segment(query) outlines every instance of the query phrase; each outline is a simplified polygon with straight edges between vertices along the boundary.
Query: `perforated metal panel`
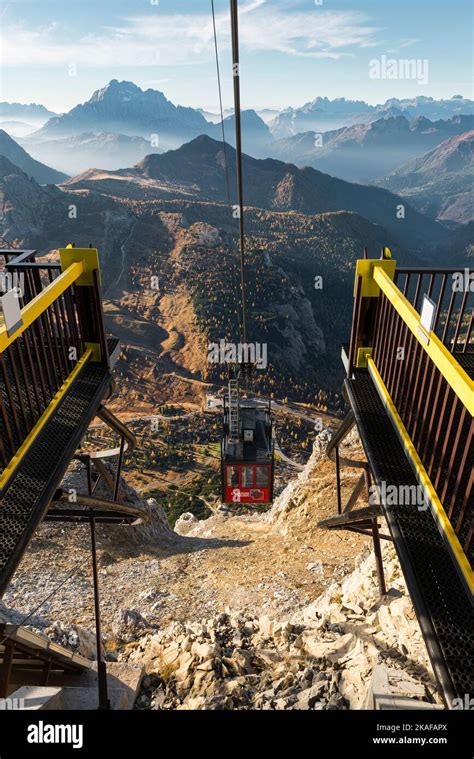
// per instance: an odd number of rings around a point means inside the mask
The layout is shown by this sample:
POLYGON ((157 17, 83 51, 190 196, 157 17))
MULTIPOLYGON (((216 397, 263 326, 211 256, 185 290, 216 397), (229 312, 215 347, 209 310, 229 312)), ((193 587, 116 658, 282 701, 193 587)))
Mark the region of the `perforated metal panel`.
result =
MULTIPOLYGON (((448 704, 456 697, 463 697, 474 692, 474 608, 449 551, 441 535, 430 510, 421 511, 412 505, 392 505, 382 504, 395 544, 435 672, 439 680, 448 704)), ((366 371, 356 370, 354 378, 345 382, 366 454, 376 483, 399 486, 417 484, 417 480, 370 377, 366 371)))
POLYGON ((110 377, 106 367, 100 364, 88 363, 81 372, 57 409, 47 423, 27 454, 5 495, 0 501, 0 593, 3 593, 37 526, 43 517, 71 459, 91 420, 109 389, 110 377))

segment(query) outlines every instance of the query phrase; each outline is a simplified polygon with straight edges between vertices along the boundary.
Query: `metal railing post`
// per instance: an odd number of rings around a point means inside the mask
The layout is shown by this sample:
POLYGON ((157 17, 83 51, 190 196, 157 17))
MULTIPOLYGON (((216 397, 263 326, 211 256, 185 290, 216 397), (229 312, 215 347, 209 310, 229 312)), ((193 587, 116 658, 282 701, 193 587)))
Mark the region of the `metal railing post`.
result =
POLYGON ((74 284, 74 292, 81 333, 85 349, 91 349, 93 353, 92 361, 104 363, 109 367, 109 357, 104 325, 100 284, 100 269, 98 251, 93 248, 76 248, 69 246, 60 250, 61 265, 64 271, 74 262, 82 262, 84 269, 84 273, 74 284))
POLYGON ((99 700, 99 710, 111 710, 110 701, 108 697, 107 676, 106 663, 103 661, 102 652, 101 620, 100 613, 99 584, 97 566, 96 535, 95 534, 95 520, 91 508, 90 515, 91 544, 93 575, 96 632, 97 662, 98 690, 99 700))
POLYGON ((335 451, 336 476, 337 492, 337 498, 338 514, 342 514, 342 507, 341 486, 340 471, 339 450, 339 446, 336 446, 335 451))

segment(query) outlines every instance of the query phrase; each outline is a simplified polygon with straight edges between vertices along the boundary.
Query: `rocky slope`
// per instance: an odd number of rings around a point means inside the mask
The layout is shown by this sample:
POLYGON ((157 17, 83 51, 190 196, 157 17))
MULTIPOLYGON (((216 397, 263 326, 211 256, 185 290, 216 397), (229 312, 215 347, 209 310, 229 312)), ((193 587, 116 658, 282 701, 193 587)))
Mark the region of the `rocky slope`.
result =
POLYGON ((408 701, 412 698, 434 704, 439 700, 425 648, 393 549, 385 549, 384 554, 386 576, 391 590, 383 601, 379 599, 374 555, 367 551, 356 560, 356 569, 341 582, 335 582, 315 601, 284 621, 228 609, 222 613, 196 623, 173 623, 162 631, 147 635, 120 658, 145 664, 147 673, 137 708, 166 709, 272 709, 287 710, 358 709, 370 707, 370 684, 375 669, 384 673, 390 693, 408 701))
MULTIPOLYGON (((99 559, 105 649, 110 660, 142 662, 147 670, 137 708, 174 709, 359 709, 366 703, 374 669, 382 667, 396 694, 435 703, 439 701, 421 635, 392 546, 384 546, 386 577, 389 593, 382 601, 378 594, 374 559, 365 538, 348 533, 328 533, 316 527, 317 520, 335 512, 334 470, 323 454, 328 437, 327 431, 318 437, 312 456, 301 475, 292 480, 267 515, 235 515, 217 511, 210 519, 198 522, 193 517, 181 517, 174 533, 168 527, 162 511, 149 502, 152 526, 99 529, 99 559)), ((93 656, 91 629, 93 618, 90 571, 88 567, 87 528, 42 525, 5 597, 0 616, 19 621, 38 605, 38 587, 42 598, 50 597, 28 622, 59 642, 93 656), (50 593, 74 566, 78 573, 55 594, 50 593)), ((344 469, 343 488, 351 488, 358 471, 344 469)), ((361 456, 360 444, 354 436, 347 446, 351 456, 361 456)), ((84 475, 78 472, 69 475, 69 485, 84 475)), ((126 488, 125 498, 137 501, 134 493, 126 488)))

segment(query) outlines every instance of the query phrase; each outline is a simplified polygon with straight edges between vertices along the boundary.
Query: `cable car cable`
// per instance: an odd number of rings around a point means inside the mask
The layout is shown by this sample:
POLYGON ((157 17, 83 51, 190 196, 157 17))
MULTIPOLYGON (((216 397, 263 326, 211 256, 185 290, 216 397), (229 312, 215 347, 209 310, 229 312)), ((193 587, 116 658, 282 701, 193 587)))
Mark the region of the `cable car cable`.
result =
MULTIPOLYGON (((231 235, 232 234, 233 224, 233 218, 230 185, 230 180, 225 130, 221 82, 220 69, 215 13, 214 0, 211 0, 211 5, 214 41, 216 67, 219 101, 224 161, 228 205, 230 224, 231 235)), ((232 277, 234 284, 234 289, 236 296, 236 311, 239 325, 238 329, 240 338, 242 335, 242 326, 240 312, 240 304, 238 292, 236 273, 232 264, 231 266, 232 277)))
POLYGON ((239 215, 240 247, 240 273, 242 308, 242 332, 243 342, 247 344, 247 313, 245 279, 245 249, 243 203, 242 151, 241 124, 239 53, 238 20, 238 15, 237 0, 230 0, 232 40, 232 59, 234 102, 234 112, 236 139, 236 162, 239 215))

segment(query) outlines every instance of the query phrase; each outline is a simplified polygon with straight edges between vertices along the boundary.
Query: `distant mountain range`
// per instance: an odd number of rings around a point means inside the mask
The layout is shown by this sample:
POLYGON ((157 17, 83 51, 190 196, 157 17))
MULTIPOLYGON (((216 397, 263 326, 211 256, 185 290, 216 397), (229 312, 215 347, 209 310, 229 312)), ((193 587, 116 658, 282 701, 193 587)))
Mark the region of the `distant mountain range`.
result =
POLYGON ((473 188, 474 166, 474 130, 462 134, 453 136, 444 141, 433 150, 401 167, 379 184, 406 197, 412 205, 425 214, 446 221, 453 221, 465 223, 474 220, 473 188))
MULTIPOLYGON (((81 159, 87 156, 86 134, 93 160, 85 166, 96 165, 101 168, 118 168, 141 158, 145 153, 138 147, 140 143, 136 142, 134 147, 140 152, 130 162, 130 145, 124 138, 140 137, 155 146, 155 150, 160 152, 177 147, 196 136, 204 134, 220 139, 222 132, 221 122, 213 123, 206 120, 201 111, 174 105, 162 92, 150 89, 144 91, 132 82, 120 82, 113 80, 107 85, 94 93, 89 100, 60 116, 54 116, 24 142, 39 159, 53 161, 57 149, 61 166, 56 159, 57 168, 66 167, 69 172, 74 171, 81 159), (70 152, 68 164, 67 142, 58 142, 79 137, 81 148, 75 155, 77 162, 73 165, 70 152), (94 157, 97 153, 97 149, 102 150, 103 160, 94 157), (112 134, 116 134, 120 141, 113 143, 112 134), (94 143, 91 139, 94 134, 97 139, 94 143)), ((243 110, 241 116, 244 149, 257 156, 265 152, 273 139, 267 124, 252 110, 243 110)), ((224 120, 227 140, 233 145, 235 125, 234 114, 229 114, 224 120)), ((84 162, 78 170, 85 170, 84 162)))
POLYGON ((0 129, 0 156, 4 157, 27 174, 31 178, 35 179, 40 184, 56 184, 61 182, 68 178, 67 174, 55 170, 34 159, 19 145, 2 129, 0 129))
MULTIPOLYGON (((244 152, 257 158, 272 157, 302 165, 310 165, 344 179, 369 181, 383 176, 407 161, 427 151, 449 136, 473 128, 468 124, 456 128, 456 117, 474 116, 474 102, 460 97, 438 101, 424 97, 402 100, 392 99, 381 105, 372 106, 363 101, 318 98, 300 108, 286 109, 272 118, 274 112, 268 109, 260 111, 246 110, 242 111, 242 131, 244 152), (323 146, 315 145, 315 137, 323 132, 323 146), (452 129, 442 127, 447 122, 452 122, 452 129)), ((15 104, 3 104, 8 118, 22 121, 27 126, 12 126, 11 133, 25 140, 23 145, 34 157, 68 173, 75 173, 94 166, 107 169, 123 167, 137 161, 144 155, 137 142, 133 145, 127 144, 122 137, 139 137, 153 143, 153 150, 161 152, 175 148, 202 134, 221 140, 221 124, 216 114, 173 104, 162 92, 151 89, 143 90, 132 82, 113 80, 93 94, 90 99, 61 115, 54 114, 33 134, 29 134, 30 112, 43 119, 49 112, 42 106, 19 106, 15 104), (57 145, 53 142, 79 137, 79 143, 68 151, 66 142, 57 145), (103 134, 118 136, 117 144, 103 134), (96 145, 89 135, 98 137, 96 145), (85 144, 89 141, 90 155, 85 144)), ((234 115, 227 110, 224 121, 227 142, 234 144, 234 115)))
POLYGON ((359 124, 320 134, 313 131, 307 132, 273 142, 268 147, 268 154, 286 161, 291 161, 300 166, 309 165, 335 176, 352 181, 371 181, 385 176, 401 165, 431 149, 450 136, 460 134, 474 128, 474 115, 459 115, 447 120, 431 121, 421 115, 410 121, 404 116, 395 116, 380 118, 365 124, 359 124))
MULTIPOLYGON (((472 170, 473 102, 459 98, 439 102, 428 98, 390 100, 381 107, 353 101, 319 98, 306 106, 278 114, 243 111, 245 229, 248 255, 249 314, 255 329, 254 339, 269 344, 271 390, 283 394, 290 383, 306 400, 314 387, 340 386, 339 346, 351 324, 353 265, 366 244, 372 256, 387 244, 402 265, 463 265, 473 257, 473 223, 457 224, 468 220, 469 174, 472 170), (311 153, 323 123, 330 132, 322 136, 328 169, 295 166, 311 153), (328 174, 352 170, 352 176, 386 176, 381 187, 356 184, 328 174), (323 275, 324 290, 315 290, 314 276, 323 275)), ((237 224, 227 206, 225 159, 227 155, 232 204, 236 202, 235 151, 231 144, 222 145, 221 123, 210 123, 199 110, 174 105, 161 93, 114 80, 65 115, 0 110, 0 119, 42 126, 18 145, 5 130, 0 132, 0 233, 10 243, 44 252, 69 243, 99 247, 106 294, 109 326, 126 343, 128 355, 155 384, 157 365, 171 372, 207 373, 205 344, 235 332, 237 304, 232 272, 238 268, 237 224), (159 276, 160 292, 150 290, 150 271, 159 276), (72 204, 77 207, 77 218, 71 219, 68 210, 72 204)), ((224 124, 228 144, 234 141, 234 116, 228 112, 224 124)))
MULTIPOLYGON (((437 101, 431 98, 391 99, 375 107, 364 102, 320 97, 298 109, 286 109, 271 121, 269 112, 262 112, 265 120, 254 110, 242 111, 243 144, 250 179, 246 183, 247 201, 257 207, 317 213, 342 208, 355 211, 401 236, 405 244, 416 246, 434 231, 420 228, 437 218, 452 221, 467 221, 470 189, 465 174, 456 180, 456 170, 443 174, 445 183, 423 182, 420 192, 411 191, 404 183, 405 164, 426 154, 448 139, 474 130, 474 102, 460 97, 437 101), (394 202, 379 194, 383 185, 410 200, 409 218, 402 220, 381 210, 394 202), (380 184, 372 195, 369 188, 349 190, 350 186, 335 179, 380 184), (414 210, 423 210, 432 220, 421 218, 411 225, 414 210), (305 128, 318 122, 318 129, 337 123, 338 128, 322 131, 305 128), (250 163, 251 158, 270 160, 250 163), (398 179, 395 172, 403 167, 398 179)), ((63 181, 67 175, 76 175, 73 183, 96 187, 113 186, 114 192, 126 198, 126 191, 141 201, 145 197, 195 196, 196 186, 205 198, 223 199, 227 191, 223 183, 222 124, 208 122, 201 111, 173 104, 163 93, 114 79, 84 103, 61 115, 53 114, 41 105, 0 104, 0 118, 10 119, 10 131, 29 129, 35 119, 48 120, 33 133, 18 137, 21 147, 4 132, 2 154, 41 183, 63 181), (192 144, 174 157, 169 148, 176 150, 187 143, 192 144), (175 162, 167 182, 165 170, 171 162, 175 162), (152 163, 160 153, 166 154, 162 162, 152 163), (209 141, 194 142, 197 137, 207 137, 209 141), (199 163, 210 159, 210 168, 199 163), (187 155, 199 146, 196 156, 187 155), (215 169, 215 193, 212 173, 215 169)), ((234 145, 235 118, 231 112, 223 119, 227 144, 234 145)), ((235 158, 228 157, 233 177, 235 158)))
POLYGON ((58 115, 40 104, 30 103, 32 104, 10 103, 4 101, 0 103, 0 120, 13 120, 26 121, 29 123, 43 123, 49 119, 58 115))
POLYGON ((363 101, 355 101, 339 98, 332 100, 325 97, 319 97, 299 108, 289 108, 281 112, 269 125, 273 136, 277 139, 289 137, 296 134, 309 131, 325 132, 358 123, 365 123, 389 116, 404 116, 410 120, 420 116, 433 120, 448 119, 461 114, 474 115, 474 101, 458 96, 445 100, 436 100, 430 97, 420 96, 411 99, 402 99, 394 98, 387 100, 384 104, 370 105, 363 101))
MULTIPOLYGON (((331 177, 311 168, 299 169, 294 165, 271 159, 260 160, 244 155, 243 166, 246 205, 274 211, 296 211, 307 215, 341 210, 352 211, 385 228, 403 244, 409 245, 413 251, 430 240, 443 239, 444 229, 421 215, 400 198, 383 189, 353 184, 331 177), (405 203, 405 219, 397 218, 397 207, 405 203)), ((170 197, 204 199, 225 202, 227 195, 223 144, 205 136, 201 136, 175 150, 147 156, 133 168, 110 172, 90 170, 65 182, 67 189, 84 189, 125 198, 144 200, 170 197)), ((232 201, 235 202, 235 150, 227 145, 227 154, 232 201)))

